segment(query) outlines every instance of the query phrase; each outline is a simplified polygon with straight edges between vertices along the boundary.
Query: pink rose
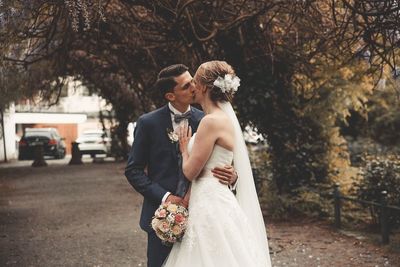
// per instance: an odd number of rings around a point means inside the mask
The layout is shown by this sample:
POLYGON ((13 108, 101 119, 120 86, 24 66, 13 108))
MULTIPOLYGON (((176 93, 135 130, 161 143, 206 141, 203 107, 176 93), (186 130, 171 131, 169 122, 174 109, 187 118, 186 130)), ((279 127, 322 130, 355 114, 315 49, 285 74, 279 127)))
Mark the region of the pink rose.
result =
POLYGON ((180 228, 178 225, 176 225, 172 227, 172 232, 175 236, 179 236, 182 232, 181 226, 180 228))
POLYGON ((169 223, 165 221, 160 221, 160 222, 158 226, 161 231, 165 233, 169 231, 170 229, 169 223))
POLYGON ((176 241, 176 238, 172 237, 170 237, 169 239, 168 237, 168 242, 173 243, 177 242, 176 241))
POLYGON ((155 228, 157 227, 159 223, 159 219, 155 218, 153 220, 152 218, 151 225, 153 229, 157 229, 155 228))
POLYGON ((156 215, 157 217, 164 218, 166 217, 167 213, 165 209, 162 209, 158 211, 156 215))
POLYGON ((175 217, 175 222, 181 224, 179 223, 183 223, 185 221, 185 217, 181 214, 176 214, 175 217))

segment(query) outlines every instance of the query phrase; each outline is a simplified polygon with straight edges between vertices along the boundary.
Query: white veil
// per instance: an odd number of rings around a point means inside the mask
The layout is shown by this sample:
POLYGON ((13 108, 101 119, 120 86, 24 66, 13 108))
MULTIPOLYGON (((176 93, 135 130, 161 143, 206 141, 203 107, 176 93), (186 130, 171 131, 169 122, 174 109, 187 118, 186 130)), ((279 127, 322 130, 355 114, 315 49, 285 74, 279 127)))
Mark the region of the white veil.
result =
POLYGON ((254 241, 262 251, 265 251, 266 262, 270 262, 269 250, 267 236, 264 222, 255 186, 250 162, 246 145, 243 137, 243 133, 235 113, 230 102, 219 102, 218 105, 228 116, 234 125, 235 136, 234 157, 234 167, 238 175, 237 187, 236 190, 236 197, 242 209, 246 215, 251 227, 254 231, 256 240, 254 241))

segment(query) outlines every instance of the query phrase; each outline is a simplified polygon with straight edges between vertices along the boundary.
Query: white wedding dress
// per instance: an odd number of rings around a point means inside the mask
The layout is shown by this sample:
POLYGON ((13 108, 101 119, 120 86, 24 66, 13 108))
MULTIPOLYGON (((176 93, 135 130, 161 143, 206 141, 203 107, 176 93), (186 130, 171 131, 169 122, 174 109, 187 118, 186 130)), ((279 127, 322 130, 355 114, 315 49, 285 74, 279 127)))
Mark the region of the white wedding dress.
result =
MULTIPOLYGON (((233 158, 233 152, 226 149, 218 145, 215 145, 213 151, 202 172, 199 177, 192 182, 189 206, 189 212, 188 227, 182 241, 174 244, 172 250, 163 266, 168 267, 235 267, 271 267, 268 249, 268 246, 264 247, 259 245, 256 241, 257 235, 263 236, 253 229, 245 213, 239 204, 235 196, 226 185, 221 184, 218 179, 212 175, 211 170, 217 166, 231 165, 233 158)), ((188 145, 189 154, 192 148, 195 137, 194 134, 188 145)))

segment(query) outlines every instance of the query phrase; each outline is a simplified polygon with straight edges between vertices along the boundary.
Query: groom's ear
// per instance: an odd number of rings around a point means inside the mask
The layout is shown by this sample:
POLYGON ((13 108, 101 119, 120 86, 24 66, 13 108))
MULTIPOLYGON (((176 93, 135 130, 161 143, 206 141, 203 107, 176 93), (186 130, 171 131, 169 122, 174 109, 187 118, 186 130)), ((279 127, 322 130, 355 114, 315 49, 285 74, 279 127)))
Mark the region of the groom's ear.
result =
POLYGON ((175 96, 174 93, 170 92, 168 92, 164 95, 165 99, 166 99, 170 102, 174 101, 175 100, 175 96))

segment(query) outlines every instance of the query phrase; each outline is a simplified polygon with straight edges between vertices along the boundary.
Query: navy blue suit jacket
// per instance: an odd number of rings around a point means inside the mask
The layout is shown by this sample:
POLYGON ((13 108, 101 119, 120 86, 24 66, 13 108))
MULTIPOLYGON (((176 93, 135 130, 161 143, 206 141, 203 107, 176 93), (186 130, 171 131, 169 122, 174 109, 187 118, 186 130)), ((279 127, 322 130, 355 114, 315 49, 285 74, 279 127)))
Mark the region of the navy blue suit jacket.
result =
MULTIPOLYGON (((144 198, 140 221, 141 228, 147 232, 152 231, 150 224, 155 211, 161 203, 163 197, 168 191, 175 195, 179 179, 178 152, 176 143, 172 143, 168 136, 168 130, 173 130, 170 111, 167 104, 161 108, 141 116, 137 121, 134 136, 134 142, 129 156, 125 174, 129 182, 144 198), (144 170, 147 166, 147 176, 144 170)), ((192 118, 188 121, 194 133, 197 129, 199 122, 204 115, 203 112, 191 106, 192 118)))

